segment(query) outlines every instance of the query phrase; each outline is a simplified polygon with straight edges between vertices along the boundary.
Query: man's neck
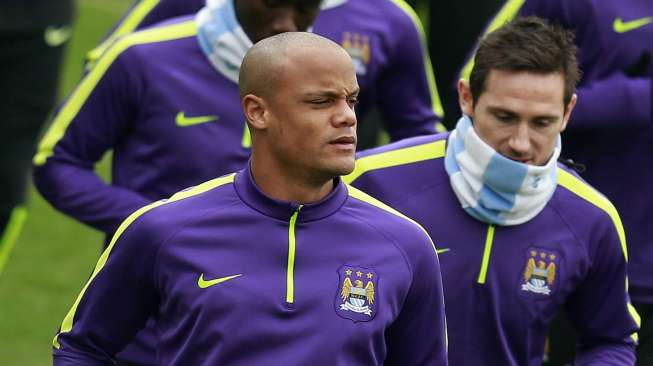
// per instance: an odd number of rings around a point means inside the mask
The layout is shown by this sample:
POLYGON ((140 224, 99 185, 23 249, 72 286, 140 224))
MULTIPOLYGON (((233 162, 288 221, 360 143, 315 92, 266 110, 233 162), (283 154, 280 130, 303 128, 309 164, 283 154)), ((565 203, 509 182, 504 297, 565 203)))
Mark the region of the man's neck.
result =
POLYGON ((334 179, 328 177, 321 179, 316 179, 312 177, 306 172, 290 172, 286 169, 279 169, 271 164, 267 164, 257 161, 253 158, 251 162, 251 172, 255 182, 259 189, 267 196, 274 199, 282 201, 304 204, 318 202, 327 196, 334 189, 334 179))

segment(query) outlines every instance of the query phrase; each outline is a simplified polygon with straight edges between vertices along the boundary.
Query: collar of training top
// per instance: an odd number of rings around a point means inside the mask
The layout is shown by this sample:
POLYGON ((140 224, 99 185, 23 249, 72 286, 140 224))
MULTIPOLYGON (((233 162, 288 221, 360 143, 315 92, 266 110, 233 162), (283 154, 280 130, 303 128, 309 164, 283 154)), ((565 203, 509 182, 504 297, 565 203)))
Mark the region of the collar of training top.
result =
MULTIPOLYGON (((239 196, 247 205, 264 214, 284 221, 288 221, 292 215, 296 212, 300 204, 293 202, 280 201, 269 197, 262 192, 257 186, 252 176, 249 163, 246 168, 237 173, 234 183, 236 191, 239 196)), ((298 222, 305 222, 317 220, 327 217, 338 211, 345 202, 348 196, 347 189, 340 178, 336 178, 333 190, 325 198, 318 202, 314 203, 301 205, 302 206, 297 219, 298 222)))

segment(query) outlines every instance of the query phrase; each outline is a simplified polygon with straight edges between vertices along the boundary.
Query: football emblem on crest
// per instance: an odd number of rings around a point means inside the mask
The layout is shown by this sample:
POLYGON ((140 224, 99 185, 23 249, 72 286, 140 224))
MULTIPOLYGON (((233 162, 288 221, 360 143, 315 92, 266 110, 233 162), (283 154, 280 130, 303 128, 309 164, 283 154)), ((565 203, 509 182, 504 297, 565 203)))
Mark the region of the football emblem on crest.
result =
POLYGON ((349 54, 355 66, 356 74, 361 76, 367 74, 367 65, 369 64, 371 57, 369 36, 355 33, 345 32, 342 39, 341 45, 349 54))
POLYGON ((372 319, 376 313, 377 303, 377 291, 378 277, 375 271, 367 268, 351 266, 343 266, 338 270, 339 276, 339 289, 336 298, 336 311, 341 317, 356 321, 367 321, 372 319))
POLYGON ((523 291, 544 295, 549 295, 554 288, 556 281, 557 270, 559 263, 559 256, 554 253, 540 249, 530 248, 523 274, 521 289, 523 291))

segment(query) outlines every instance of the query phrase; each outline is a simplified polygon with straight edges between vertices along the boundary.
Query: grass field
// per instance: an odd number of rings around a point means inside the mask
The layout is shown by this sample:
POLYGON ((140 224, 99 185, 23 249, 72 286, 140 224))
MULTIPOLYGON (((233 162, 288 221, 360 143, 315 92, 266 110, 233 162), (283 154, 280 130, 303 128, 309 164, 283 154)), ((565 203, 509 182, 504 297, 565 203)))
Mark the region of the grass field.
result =
MULTIPOLYGON (((100 233, 84 226, 55 211, 31 188, 28 218, 0 280, 0 364, 4 366, 26 366, 51 364, 51 341, 59 325, 91 271, 100 252, 102 239, 100 233)), ((130 0, 77 0, 77 15, 73 37, 68 46, 68 53, 62 75, 61 96, 66 95, 76 84, 81 74, 83 55, 97 43, 130 4, 130 0)), ((100 169, 107 172, 107 163, 102 163, 100 169)))

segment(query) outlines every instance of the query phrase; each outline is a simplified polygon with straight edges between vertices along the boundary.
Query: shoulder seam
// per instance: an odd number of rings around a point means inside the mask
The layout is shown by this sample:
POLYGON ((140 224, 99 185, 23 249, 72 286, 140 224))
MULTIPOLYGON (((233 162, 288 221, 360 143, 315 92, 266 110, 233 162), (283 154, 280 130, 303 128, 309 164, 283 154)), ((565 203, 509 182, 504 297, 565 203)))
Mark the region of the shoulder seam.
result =
POLYGON ((345 183, 350 184, 362 175, 368 172, 385 168, 399 166, 429 160, 434 160, 445 156, 446 139, 434 141, 395 150, 392 150, 362 157, 356 160, 355 168, 353 172, 342 178, 345 183))
POLYGON ((349 196, 360 201, 375 207, 390 214, 392 214, 410 223, 420 229, 423 233, 429 240, 432 246, 434 253, 436 253, 436 249, 434 244, 430 236, 424 227, 414 220, 398 211, 390 206, 380 201, 360 190, 354 187, 347 185, 348 192, 349 196))
POLYGON ((566 189, 573 194, 598 208, 608 215, 612 222, 618 235, 624 257, 627 261, 628 259, 625 232, 620 218, 618 212, 612 203, 606 197, 596 190, 590 185, 561 168, 558 166, 558 184, 566 189))
POLYGON ((59 331, 53 340, 54 347, 58 349, 60 346, 57 339, 59 334, 70 332, 73 326, 74 316, 84 294, 90 284, 105 265, 115 244, 127 228, 139 218, 146 213, 157 207, 203 193, 213 189, 230 183, 233 184, 236 172, 228 175, 214 179, 175 194, 169 199, 160 200, 145 206, 137 210, 124 220, 118 228, 112 238, 109 244, 100 257, 94 269, 92 274, 77 297, 76 300, 68 312, 63 321, 59 331))
POLYGON ((135 45, 179 39, 195 35, 198 31, 194 19, 183 22, 136 32, 119 39, 107 49, 105 53, 101 56, 95 66, 81 81, 55 116, 50 126, 38 146, 37 152, 33 159, 33 163, 38 166, 43 165, 49 157, 53 155, 55 146, 63 137, 69 125, 80 110, 96 86, 113 62, 126 50, 135 45))
POLYGON ((441 118, 444 114, 444 108, 437 88, 437 84, 430 57, 426 33, 423 25, 416 11, 407 3, 403 0, 390 0, 388 1, 401 10, 401 12, 407 16, 417 32, 420 40, 425 71, 431 99, 431 108, 436 115, 441 118))

